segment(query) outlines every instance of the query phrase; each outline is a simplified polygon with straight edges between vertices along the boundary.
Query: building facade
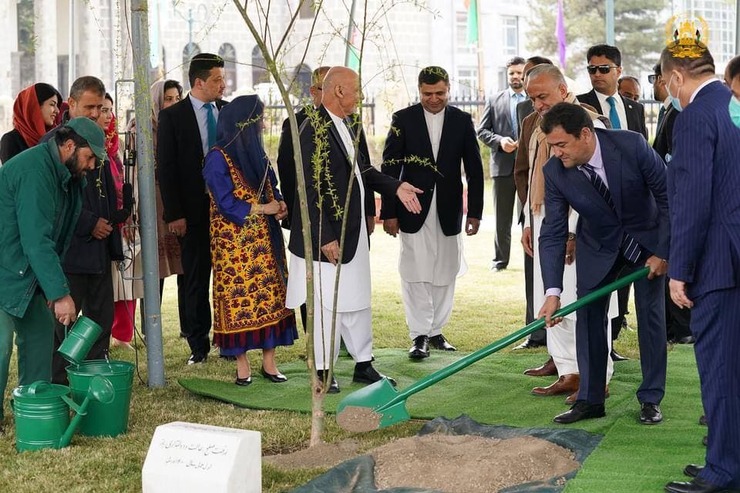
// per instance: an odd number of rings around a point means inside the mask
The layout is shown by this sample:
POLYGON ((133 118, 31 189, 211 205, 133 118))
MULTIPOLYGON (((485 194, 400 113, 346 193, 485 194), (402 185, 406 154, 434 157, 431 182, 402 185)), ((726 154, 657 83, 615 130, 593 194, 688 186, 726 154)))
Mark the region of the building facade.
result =
MULTIPOLYGON (((358 2, 353 30, 349 30, 348 2, 341 0, 325 0, 315 22, 311 2, 304 3, 287 36, 283 39, 299 0, 272 2, 268 25, 260 25, 255 11, 249 11, 261 33, 268 33, 269 44, 274 48, 283 40, 277 62, 297 99, 307 94, 311 71, 321 65, 343 65, 345 61, 345 39, 349 31, 353 44, 362 47, 361 73, 364 93, 374 101, 375 132, 385 132, 392 112, 413 102, 417 96, 416 82, 419 69, 429 65, 440 65, 450 72, 452 93, 455 98, 476 98, 496 92, 505 85, 505 62, 514 55, 526 55, 524 44, 528 22, 526 3, 509 1, 504 3, 480 0, 478 9, 479 43, 471 44, 467 40, 468 10, 465 0, 433 0, 401 3, 382 0, 358 2)), ((3 36, 0 43, 0 128, 9 129, 13 98, 23 88, 35 82, 46 82, 56 86, 66 98, 71 80, 82 75, 96 75, 102 79, 111 93, 130 104, 130 81, 133 66, 130 14, 123 9, 131 4, 114 0, 0 0, 0 28, 16 36, 3 36)), ((217 53, 226 59, 227 96, 257 92, 266 100, 275 95, 262 54, 240 13, 231 1, 171 0, 149 0, 149 9, 152 80, 160 76, 177 79, 187 88, 187 68, 190 57, 199 52, 217 53)))

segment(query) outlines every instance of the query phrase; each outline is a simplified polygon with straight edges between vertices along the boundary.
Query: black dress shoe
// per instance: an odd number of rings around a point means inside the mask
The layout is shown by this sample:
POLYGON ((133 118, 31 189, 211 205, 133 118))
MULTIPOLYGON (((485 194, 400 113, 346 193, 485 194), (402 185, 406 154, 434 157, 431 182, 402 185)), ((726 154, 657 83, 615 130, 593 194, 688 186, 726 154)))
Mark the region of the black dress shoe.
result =
POLYGON ((207 354, 197 354, 193 353, 191 355, 187 361, 187 365, 202 364, 206 362, 207 360, 207 354))
POLYGON ((440 335, 429 337, 429 345, 435 349, 439 350, 450 351, 457 351, 456 347, 452 346, 441 333, 440 335))
POLYGON ((554 417, 553 421, 562 424, 570 424, 584 419, 599 418, 605 416, 604 404, 591 404, 585 401, 577 401, 570 410, 554 417))
POLYGON ((649 403, 642 403, 640 412, 639 421, 643 424, 647 424, 649 425, 661 423, 663 419, 663 416, 659 406, 657 404, 649 403))
POLYGON ((703 426, 707 426, 707 424, 706 415, 701 415, 699 419, 699 425, 703 426))
POLYGON ((610 354, 610 355, 613 362, 630 360, 627 357, 623 356, 618 353, 613 349, 612 350, 610 354))
MULTIPOLYGON (((329 383, 329 387, 327 391, 328 394, 335 394, 340 393, 340 389, 338 384, 336 380, 333 375, 329 383)), ((323 386, 324 378, 324 372, 328 370, 317 370, 317 375, 319 380, 323 386)))
POLYGON ((513 348, 515 350, 529 349, 533 349, 538 347, 542 347, 546 346, 546 343, 538 341, 533 340, 528 337, 524 342, 513 348))
POLYGON ((694 478, 698 476, 699 473, 703 470, 704 466, 697 465, 693 464, 689 464, 684 468, 683 472, 686 476, 694 478))
POLYGON ((280 383, 285 382, 288 380, 286 376, 279 372, 276 374, 271 374, 266 371, 262 366, 260 370, 262 376, 270 381, 274 383, 280 383))
POLYGON ((421 359, 425 358, 429 356, 429 340, 428 336, 420 335, 415 338, 412 346, 409 350, 409 359, 421 359))
POLYGON ((733 490, 710 483, 697 477, 688 482, 671 482, 665 485, 665 492, 670 493, 732 493, 733 490))
POLYGON ((239 386, 247 386, 251 384, 252 380, 251 375, 248 377, 244 378, 240 378, 237 370, 236 375, 235 384, 239 386))
POLYGON ((361 366, 361 364, 356 364, 353 375, 353 382, 365 384, 371 384, 386 378, 394 388, 397 384, 395 380, 377 372, 371 364, 361 366))

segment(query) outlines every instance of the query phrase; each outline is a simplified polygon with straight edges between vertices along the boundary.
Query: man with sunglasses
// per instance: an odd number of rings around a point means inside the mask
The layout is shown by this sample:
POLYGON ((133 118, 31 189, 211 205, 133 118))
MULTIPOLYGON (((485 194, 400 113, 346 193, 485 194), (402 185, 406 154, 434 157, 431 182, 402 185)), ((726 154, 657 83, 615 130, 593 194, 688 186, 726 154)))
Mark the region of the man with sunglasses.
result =
POLYGON ((587 68, 593 89, 589 92, 577 96, 578 100, 595 108, 600 114, 609 117, 613 129, 629 129, 640 133, 647 138, 644 114, 644 108, 641 104, 618 95, 618 82, 622 73, 621 60, 621 53, 617 47, 601 44, 590 47, 587 53, 587 68))
MULTIPOLYGON (((618 81, 622 73, 621 60, 621 52, 617 47, 605 44, 599 44, 589 48, 586 58, 588 63, 587 68, 593 89, 590 92, 576 96, 579 101, 593 107, 601 114, 609 118, 611 125, 613 129, 626 129, 640 133, 647 139, 648 134, 646 129, 643 105, 622 96, 618 93, 618 81)), ((624 323, 628 307, 630 286, 618 290, 619 315, 612 320, 612 339, 616 340, 624 323)), ((612 349, 612 358, 615 362, 627 359, 612 349)))

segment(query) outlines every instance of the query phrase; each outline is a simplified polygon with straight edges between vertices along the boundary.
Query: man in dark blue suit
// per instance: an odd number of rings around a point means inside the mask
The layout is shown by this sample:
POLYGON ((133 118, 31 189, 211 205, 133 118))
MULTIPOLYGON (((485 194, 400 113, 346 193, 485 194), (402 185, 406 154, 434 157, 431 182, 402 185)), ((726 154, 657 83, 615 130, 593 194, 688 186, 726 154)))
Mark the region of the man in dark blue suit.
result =
MULTIPOLYGON (((640 134, 630 131, 594 129, 591 118, 581 106, 560 102, 545 113, 541 126, 554 155, 544 166, 546 215, 540 236, 541 267, 547 297, 538 316, 545 316, 549 327, 561 321, 551 316, 559 308, 568 233, 568 212, 571 207, 581 215, 576 231, 577 273, 577 293, 581 297, 615 280, 619 276, 649 265, 649 278, 634 282, 643 380, 636 394, 641 405, 640 423, 653 424, 663 421, 659 405, 664 395, 666 370, 664 287, 669 238, 668 211, 665 178, 665 165, 640 134)), ((583 419, 605 416, 604 408, 608 346, 606 325, 608 296, 578 310, 576 329, 577 358, 581 376, 577 401, 570 410, 555 417, 554 422, 567 424, 583 419)))
POLYGON ((673 127, 673 154, 668 170, 668 194, 671 210, 671 263, 669 271, 671 297, 677 305, 692 309, 691 324, 704 408, 709 429, 705 467, 690 465, 683 472, 695 478, 689 482, 673 482, 666 485, 666 491, 674 493, 708 493, 740 490, 740 327, 740 169, 737 164, 740 153, 740 131, 733 123, 727 110, 733 95, 716 79, 713 58, 704 45, 695 40, 692 45, 672 43, 661 54, 662 72, 668 81, 666 86, 673 105, 680 112, 673 127))

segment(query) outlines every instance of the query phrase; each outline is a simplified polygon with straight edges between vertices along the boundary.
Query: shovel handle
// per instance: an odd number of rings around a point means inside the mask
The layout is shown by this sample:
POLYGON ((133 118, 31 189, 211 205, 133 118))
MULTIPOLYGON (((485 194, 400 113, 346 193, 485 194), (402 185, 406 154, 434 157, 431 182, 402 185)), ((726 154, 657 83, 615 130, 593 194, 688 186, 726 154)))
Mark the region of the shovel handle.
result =
MULTIPOLYGON (((470 354, 445 367, 438 370, 419 380, 400 392, 392 400, 375 410, 379 412, 404 400, 410 396, 446 378, 480 360, 510 345, 525 336, 545 327, 545 321, 544 317, 534 321, 521 329, 470 354)), ((645 267, 600 288, 556 311, 553 317, 561 317, 576 311, 584 306, 644 277, 649 273, 649 268, 645 267)))

